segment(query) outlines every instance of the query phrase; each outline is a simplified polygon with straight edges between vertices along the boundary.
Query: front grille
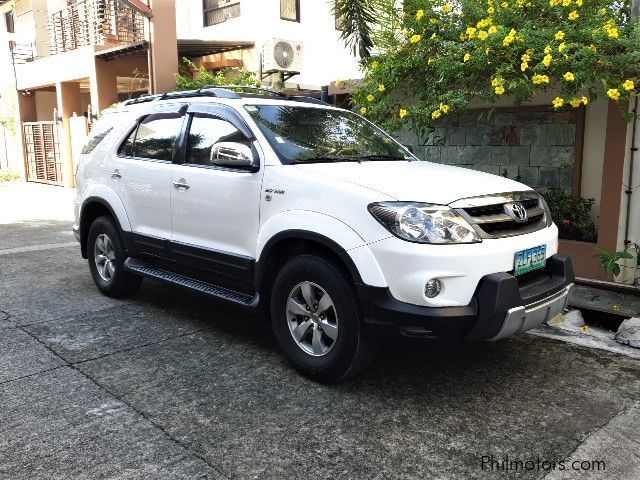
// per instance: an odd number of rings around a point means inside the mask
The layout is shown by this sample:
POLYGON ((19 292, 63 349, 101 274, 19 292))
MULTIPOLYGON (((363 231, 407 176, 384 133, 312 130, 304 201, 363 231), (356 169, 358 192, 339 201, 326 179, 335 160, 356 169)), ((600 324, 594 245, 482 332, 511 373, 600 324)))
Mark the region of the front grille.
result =
POLYGON ((543 202, 540 196, 534 192, 515 192, 489 196, 478 197, 460 200, 451 204, 471 225, 482 238, 498 238, 519 235, 536 231, 545 227, 547 222, 547 216, 543 202), (522 221, 517 220, 510 207, 516 203, 521 204, 526 211, 526 220, 522 221))

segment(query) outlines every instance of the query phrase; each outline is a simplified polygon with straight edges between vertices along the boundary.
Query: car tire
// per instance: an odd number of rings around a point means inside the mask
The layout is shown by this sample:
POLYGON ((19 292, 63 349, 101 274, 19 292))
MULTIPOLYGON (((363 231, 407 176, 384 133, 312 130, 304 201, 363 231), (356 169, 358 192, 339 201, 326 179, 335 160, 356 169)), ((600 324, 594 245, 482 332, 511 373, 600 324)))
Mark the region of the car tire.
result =
POLYGON ((291 363, 299 372, 315 381, 326 383, 340 382, 358 374, 370 364, 375 355, 375 344, 365 331, 360 308, 354 286, 348 274, 327 259, 314 255, 306 254, 292 258, 280 269, 274 281, 271 299, 271 317, 274 334, 280 346, 291 363))
POLYGON ((133 295, 140 287, 143 277, 127 271, 123 265, 127 257, 121 241, 118 228, 110 217, 102 216, 94 220, 89 230, 87 242, 87 254, 89 266, 94 282, 100 291, 107 296, 115 298, 121 298, 133 295))

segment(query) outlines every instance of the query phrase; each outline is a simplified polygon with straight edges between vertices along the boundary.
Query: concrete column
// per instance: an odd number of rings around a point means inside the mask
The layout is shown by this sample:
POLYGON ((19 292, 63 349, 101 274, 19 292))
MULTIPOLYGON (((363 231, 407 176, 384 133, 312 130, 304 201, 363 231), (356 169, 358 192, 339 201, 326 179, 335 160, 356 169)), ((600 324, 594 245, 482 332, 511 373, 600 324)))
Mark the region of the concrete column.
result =
POLYGON ((60 152, 62 164, 63 180, 65 187, 75 187, 75 182, 73 164, 70 119, 74 113, 81 116, 83 109, 81 104, 80 85, 78 82, 60 82, 56 84, 58 116, 62 117, 61 127, 59 131, 60 137, 60 152))
POLYGON ((23 180, 26 180, 26 169, 24 151, 24 138, 22 126, 22 122, 36 121, 37 117, 35 97, 33 93, 29 94, 25 94, 22 92, 17 92, 16 135, 18 152, 18 157, 23 160, 18 162, 18 172, 23 180))
POLYGON ((149 58, 150 88, 152 93, 162 93, 176 89, 175 74, 178 70, 177 36, 176 31, 176 9, 175 0, 150 0, 150 5, 153 15, 149 20, 150 25, 149 34, 150 39, 149 58))
POLYGON ((95 60, 95 68, 90 78, 90 94, 92 110, 95 113, 107 108, 118 101, 117 80, 117 74, 113 67, 113 63, 97 58, 95 60))

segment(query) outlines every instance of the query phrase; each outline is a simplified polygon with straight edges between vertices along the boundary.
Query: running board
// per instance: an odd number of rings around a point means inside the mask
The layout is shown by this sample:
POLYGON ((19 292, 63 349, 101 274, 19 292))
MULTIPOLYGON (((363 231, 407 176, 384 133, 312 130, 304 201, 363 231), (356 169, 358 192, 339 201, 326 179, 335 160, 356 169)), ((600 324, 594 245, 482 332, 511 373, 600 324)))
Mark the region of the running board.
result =
POLYGON ((222 300, 250 309, 257 309, 259 296, 240 293, 232 290, 217 286, 216 285, 162 269, 149 266, 138 258, 128 257, 123 264, 128 271, 135 273, 151 278, 167 282, 222 300))

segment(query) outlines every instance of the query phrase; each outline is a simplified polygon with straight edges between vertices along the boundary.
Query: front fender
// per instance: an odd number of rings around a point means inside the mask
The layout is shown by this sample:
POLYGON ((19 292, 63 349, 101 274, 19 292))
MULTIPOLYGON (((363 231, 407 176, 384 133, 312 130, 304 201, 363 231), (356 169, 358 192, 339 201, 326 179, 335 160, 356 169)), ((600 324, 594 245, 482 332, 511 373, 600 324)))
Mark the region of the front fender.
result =
POLYGON ((316 212, 303 210, 287 210, 272 217, 263 224, 258 235, 256 258, 259 262, 264 252, 268 250, 270 245, 283 238, 300 238, 316 240, 333 250, 349 263, 349 267, 355 268, 359 281, 367 285, 373 286, 386 287, 387 284, 375 258, 363 238, 358 235, 351 227, 337 219, 328 215, 316 212))

